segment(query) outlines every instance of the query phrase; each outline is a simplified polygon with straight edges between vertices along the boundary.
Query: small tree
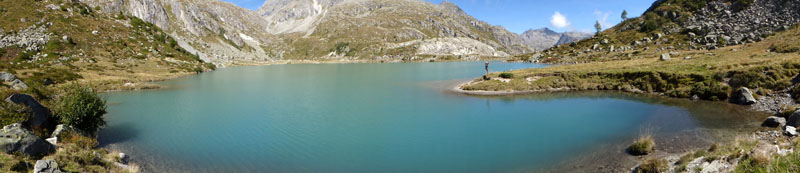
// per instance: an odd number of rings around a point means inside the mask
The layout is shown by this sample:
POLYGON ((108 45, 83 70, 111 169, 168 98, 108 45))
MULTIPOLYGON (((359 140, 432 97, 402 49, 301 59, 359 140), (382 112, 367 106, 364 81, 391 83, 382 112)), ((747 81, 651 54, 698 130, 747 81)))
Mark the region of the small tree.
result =
POLYGON ((64 94, 58 101, 56 108, 57 114, 60 118, 62 123, 76 128, 82 130, 91 134, 95 133, 98 129, 106 124, 103 115, 106 114, 106 98, 100 97, 96 91, 89 87, 81 86, 77 84, 71 84, 66 87, 64 94))
POLYGON ((598 22, 600 21, 596 21, 596 24, 594 26, 597 31, 596 35, 597 34, 599 34, 602 30, 602 25, 598 22))
POLYGON ((624 9, 621 15, 622 20, 624 21, 628 19, 627 15, 628 15, 627 11, 625 10, 624 9))

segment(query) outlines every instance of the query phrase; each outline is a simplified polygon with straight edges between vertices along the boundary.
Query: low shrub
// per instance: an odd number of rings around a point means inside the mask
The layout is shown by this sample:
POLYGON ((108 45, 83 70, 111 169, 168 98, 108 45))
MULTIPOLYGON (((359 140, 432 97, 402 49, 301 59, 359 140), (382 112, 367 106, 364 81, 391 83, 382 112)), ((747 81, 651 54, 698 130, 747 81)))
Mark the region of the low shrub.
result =
POLYGON ((514 74, 510 73, 502 73, 498 75, 500 76, 499 77, 507 79, 513 78, 514 76, 514 74))
POLYGON ((103 116, 106 112, 106 100, 102 97, 92 88, 76 84, 72 84, 65 87, 64 95, 59 98, 56 108, 56 114, 61 118, 61 122, 65 124, 90 133, 94 133, 98 128, 103 126, 106 123, 103 116))
POLYGON ((658 173, 667 172, 669 168, 667 161, 664 159, 649 158, 645 160, 642 163, 635 172, 640 173, 658 173))
POLYGON ((641 136, 630 145, 627 150, 629 154, 636 155, 646 155, 653 151, 655 146, 655 143, 653 137, 649 135, 643 135, 645 136, 641 136))

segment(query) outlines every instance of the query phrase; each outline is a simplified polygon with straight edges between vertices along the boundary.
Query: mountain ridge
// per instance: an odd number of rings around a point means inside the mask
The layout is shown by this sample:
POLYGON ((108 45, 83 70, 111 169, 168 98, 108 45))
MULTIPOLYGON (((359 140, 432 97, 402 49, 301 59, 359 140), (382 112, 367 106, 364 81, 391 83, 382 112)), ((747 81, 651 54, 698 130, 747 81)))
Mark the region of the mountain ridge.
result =
POLYGON ((589 33, 577 32, 568 32, 560 33, 552 30, 546 27, 538 29, 530 29, 526 31, 519 35, 523 42, 532 48, 537 51, 541 51, 557 45, 565 44, 581 40, 590 37, 594 34, 589 33))

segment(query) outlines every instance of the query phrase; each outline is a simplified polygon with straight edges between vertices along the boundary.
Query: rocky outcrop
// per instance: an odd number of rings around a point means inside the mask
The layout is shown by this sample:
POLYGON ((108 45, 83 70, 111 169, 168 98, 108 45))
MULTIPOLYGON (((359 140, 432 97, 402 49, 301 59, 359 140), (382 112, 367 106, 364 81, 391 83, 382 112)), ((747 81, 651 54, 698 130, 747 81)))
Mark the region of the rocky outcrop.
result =
POLYGON ((33 172, 36 173, 62 173, 61 169, 59 167, 58 163, 54 160, 37 160, 34 166, 34 168, 33 172))
POLYGON ((507 56, 509 55, 494 49, 494 47, 490 46, 478 41, 472 39, 464 38, 443 38, 441 39, 437 39, 427 40, 419 43, 418 50, 417 54, 430 55, 454 55, 458 56, 465 55, 475 55, 482 56, 480 55, 493 56, 507 56))
MULTIPOLYGON (((739 6, 734 3, 729 3, 726 1, 717 0, 709 3, 706 7, 699 10, 685 22, 681 26, 685 26, 692 41, 699 48, 709 48, 719 46, 733 45, 751 42, 760 41, 765 37, 776 31, 786 30, 794 24, 800 22, 800 5, 800 1, 796 0, 758 0, 747 6, 739 6)), ((663 12, 667 16, 681 17, 676 14, 663 12)))
POLYGON ((49 117, 51 117, 51 113, 50 110, 42 105, 37 101, 32 96, 24 94, 13 94, 6 99, 7 102, 15 104, 21 104, 27 106, 31 111, 32 116, 28 120, 29 125, 33 127, 38 127, 44 125, 48 122, 49 117))
POLYGON ((52 34, 46 30, 52 24, 47 22, 42 21, 25 29, 9 35, 0 34, 0 48, 3 48, 11 46, 17 46, 24 49, 26 51, 38 51, 42 49, 52 35, 52 34))
POLYGON ((744 87, 739 89, 732 95, 731 102, 736 104, 747 105, 751 105, 756 103, 757 101, 754 97, 752 92, 748 89, 748 88, 744 87))
POLYGON ((27 84, 21 80, 19 79, 14 75, 10 73, 4 72, 0 72, 0 80, 5 83, 13 89, 16 90, 25 90, 29 88, 27 84))
POLYGON ((31 131, 22 127, 22 124, 16 123, 4 127, 0 132, 0 150, 9 154, 17 152, 33 156, 40 156, 50 152, 54 150, 54 146, 42 139, 37 136, 31 131))

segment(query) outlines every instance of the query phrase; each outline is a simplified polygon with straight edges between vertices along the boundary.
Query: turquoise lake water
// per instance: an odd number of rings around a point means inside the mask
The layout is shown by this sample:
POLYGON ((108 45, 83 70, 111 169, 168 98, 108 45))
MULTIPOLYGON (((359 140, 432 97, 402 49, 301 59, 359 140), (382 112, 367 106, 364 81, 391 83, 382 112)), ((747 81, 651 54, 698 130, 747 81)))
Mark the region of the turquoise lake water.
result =
MULTIPOLYGON (((159 83, 171 87, 163 90, 110 93, 106 128, 100 131, 99 140, 102 146, 129 153, 135 162, 144 166, 146 172, 504 172, 534 170, 552 166, 588 152, 625 150, 612 144, 633 139, 646 127, 658 135, 691 134, 701 142, 708 143, 715 129, 750 129, 760 116, 747 117, 753 113, 730 104, 649 97, 605 92, 539 94, 519 96, 485 97, 468 96, 450 91, 456 84, 483 75, 483 62, 447 62, 443 63, 324 64, 279 65, 229 68, 159 83), (613 147, 597 148, 603 144, 613 147)), ((492 62, 491 71, 545 67, 537 64, 492 62)))

